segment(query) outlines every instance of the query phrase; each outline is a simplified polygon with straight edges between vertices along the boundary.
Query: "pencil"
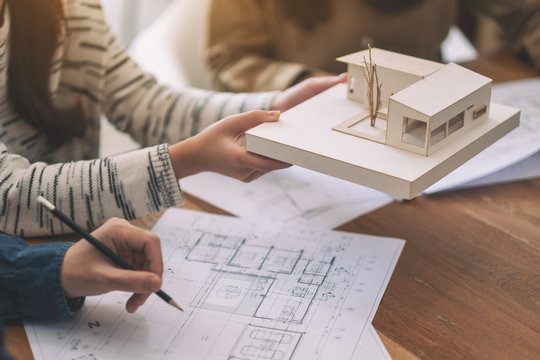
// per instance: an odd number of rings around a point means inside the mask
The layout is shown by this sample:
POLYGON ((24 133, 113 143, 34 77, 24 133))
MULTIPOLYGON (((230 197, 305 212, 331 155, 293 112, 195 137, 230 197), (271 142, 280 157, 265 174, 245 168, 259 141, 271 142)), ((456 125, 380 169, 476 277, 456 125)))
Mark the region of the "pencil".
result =
MULTIPOLYGON (((135 270, 132 266, 116 254, 108 247, 93 236, 78 225, 54 206, 53 204, 41 196, 38 196, 37 203, 42 205, 56 217, 85 239, 116 264, 121 267, 128 270, 135 270)), ((154 293, 157 295, 170 305, 182 311, 184 310, 167 294, 163 290, 159 290, 154 293)))

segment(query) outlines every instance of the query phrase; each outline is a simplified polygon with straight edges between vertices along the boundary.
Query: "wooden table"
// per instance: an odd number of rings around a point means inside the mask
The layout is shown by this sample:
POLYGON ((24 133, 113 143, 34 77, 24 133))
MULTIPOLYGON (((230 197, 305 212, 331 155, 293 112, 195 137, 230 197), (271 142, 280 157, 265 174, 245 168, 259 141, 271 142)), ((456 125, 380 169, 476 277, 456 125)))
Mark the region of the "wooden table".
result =
MULTIPOLYGON (((373 322, 393 359, 540 359, 540 179, 418 197, 411 201, 392 203, 337 228, 344 231, 402 238, 407 242, 373 322)), ((469 68, 499 81, 525 78, 538 75, 533 70, 507 57, 501 56, 466 64, 469 68)), ((33 359, 32 354, 21 322, 11 322, 6 325, 7 347, 18 359, 33 359)), ((185 208, 223 214, 222 210, 188 195, 185 208)), ((150 229, 158 218, 159 214, 134 222, 140 226, 150 229)))

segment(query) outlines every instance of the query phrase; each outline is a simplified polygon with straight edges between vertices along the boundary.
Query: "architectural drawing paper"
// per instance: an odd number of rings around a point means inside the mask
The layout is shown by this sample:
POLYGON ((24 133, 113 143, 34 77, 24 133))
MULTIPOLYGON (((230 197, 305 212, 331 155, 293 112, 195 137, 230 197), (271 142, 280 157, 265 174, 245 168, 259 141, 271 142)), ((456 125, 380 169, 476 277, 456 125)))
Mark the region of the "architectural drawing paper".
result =
POLYGON ((88 298, 84 309, 75 317, 57 321, 26 321, 25 326, 36 359, 246 359, 351 359, 364 333, 369 331, 370 325, 404 244, 403 240, 300 227, 281 227, 271 223, 255 223, 240 219, 179 209, 169 209, 152 230, 161 237, 165 264, 163 289, 175 299, 186 311, 180 312, 153 295, 136 314, 126 314, 124 307, 129 294, 120 292, 88 298))

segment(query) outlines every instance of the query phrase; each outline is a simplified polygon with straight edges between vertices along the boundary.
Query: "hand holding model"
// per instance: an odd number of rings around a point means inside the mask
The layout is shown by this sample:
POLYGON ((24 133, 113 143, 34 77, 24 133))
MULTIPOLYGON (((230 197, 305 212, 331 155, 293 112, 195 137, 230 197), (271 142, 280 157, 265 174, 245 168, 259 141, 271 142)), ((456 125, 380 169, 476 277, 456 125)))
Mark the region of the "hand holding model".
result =
POLYGON ((243 134, 248 130, 265 122, 278 121, 280 112, 288 109, 337 84, 346 81, 346 75, 342 74, 338 76, 329 76, 310 78, 276 95, 271 104, 272 111, 264 111, 258 110, 230 116, 210 126, 197 135, 169 147, 169 154, 177 179, 205 171, 212 171, 244 181, 249 182, 271 171, 291 166, 286 163, 248 152, 242 144, 243 134))

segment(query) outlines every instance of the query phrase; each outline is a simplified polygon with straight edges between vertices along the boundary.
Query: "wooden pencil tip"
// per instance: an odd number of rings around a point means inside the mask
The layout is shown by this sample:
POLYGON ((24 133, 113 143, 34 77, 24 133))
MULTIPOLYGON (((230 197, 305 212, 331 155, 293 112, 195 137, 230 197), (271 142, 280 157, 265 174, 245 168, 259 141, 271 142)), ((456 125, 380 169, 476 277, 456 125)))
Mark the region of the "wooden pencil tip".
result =
POLYGON ((172 298, 168 303, 174 307, 175 307, 181 311, 184 311, 172 298))
POLYGON ((56 208, 55 207, 52 203, 47 200, 42 196, 40 196, 42 195, 38 196, 36 200, 38 204, 40 204, 46 207, 48 210, 52 211, 56 208))

